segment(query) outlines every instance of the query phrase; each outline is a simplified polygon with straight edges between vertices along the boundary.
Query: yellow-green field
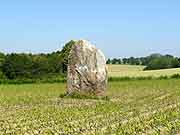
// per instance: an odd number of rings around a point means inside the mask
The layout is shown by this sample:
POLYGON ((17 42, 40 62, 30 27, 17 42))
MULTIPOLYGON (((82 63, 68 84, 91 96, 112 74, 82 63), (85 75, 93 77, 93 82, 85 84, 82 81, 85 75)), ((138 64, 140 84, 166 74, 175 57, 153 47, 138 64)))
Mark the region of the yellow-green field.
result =
MULTIPOLYGON (((111 100, 89 99, 61 98, 61 95, 66 92, 66 83, 42 84, 30 84, 14 85, 6 84, 0 85, 0 135, 175 135, 180 133, 180 79, 174 79, 160 79, 140 80, 136 79, 132 80, 116 81, 108 82, 107 95, 111 100)), ((121 77, 126 76, 132 77, 147 76, 171 75, 179 72, 179 69, 172 69, 156 71, 142 71, 143 67, 142 66, 114 65, 109 65, 109 71, 111 76, 121 77)))
POLYGON ((71 99, 61 98, 58 96, 66 91, 66 84, 37 84, 15 85, 0 85, 0 135, 136 135, 134 134, 143 135, 172 135, 180 133, 180 79, 171 79, 167 80, 134 80, 119 82, 109 82, 107 94, 110 98, 110 100, 78 99, 71 99))
POLYGON ((145 66, 141 66, 127 65, 108 65, 109 76, 112 77, 147 77, 151 76, 152 77, 169 76, 176 74, 180 74, 180 68, 169 69, 157 70, 143 71, 144 67, 145 66))

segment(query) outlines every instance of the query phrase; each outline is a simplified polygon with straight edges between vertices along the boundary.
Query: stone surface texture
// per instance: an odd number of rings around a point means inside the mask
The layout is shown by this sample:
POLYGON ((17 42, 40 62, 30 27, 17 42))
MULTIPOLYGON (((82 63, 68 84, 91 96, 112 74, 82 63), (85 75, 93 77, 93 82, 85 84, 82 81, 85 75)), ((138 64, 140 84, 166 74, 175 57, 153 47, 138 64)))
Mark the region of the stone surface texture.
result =
POLYGON ((102 52, 89 42, 85 40, 78 40, 80 41, 76 41, 72 48, 70 52, 68 66, 68 79, 67 84, 68 90, 68 94, 70 94, 74 92, 86 93, 90 94, 92 93, 98 96, 105 95, 106 88, 107 84, 108 76, 107 70, 106 61, 104 54, 102 52))

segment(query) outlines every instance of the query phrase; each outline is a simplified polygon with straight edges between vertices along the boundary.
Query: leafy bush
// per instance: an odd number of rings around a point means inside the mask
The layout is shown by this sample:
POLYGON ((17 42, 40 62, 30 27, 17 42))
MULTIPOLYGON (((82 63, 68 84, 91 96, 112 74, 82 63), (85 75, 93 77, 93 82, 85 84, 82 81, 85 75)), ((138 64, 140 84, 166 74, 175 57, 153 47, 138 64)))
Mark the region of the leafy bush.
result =
POLYGON ((161 56, 152 58, 149 62, 144 70, 152 70, 161 69, 176 68, 180 67, 180 62, 179 64, 178 58, 174 58, 173 56, 165 55, 166 56, 161 56))
POLYGON ((179 79, 180 78, 180 74, 175 74, 170 77, 173 78, 179 79))

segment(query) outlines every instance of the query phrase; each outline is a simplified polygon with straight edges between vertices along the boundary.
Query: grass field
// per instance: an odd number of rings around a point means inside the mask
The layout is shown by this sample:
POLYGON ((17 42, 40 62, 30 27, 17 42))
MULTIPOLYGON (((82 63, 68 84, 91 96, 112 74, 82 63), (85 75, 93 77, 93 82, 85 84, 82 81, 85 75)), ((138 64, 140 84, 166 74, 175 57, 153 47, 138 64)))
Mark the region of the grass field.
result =
POLYGON ((81 135, 79 134, 89 135, 94 134, 101 135, 108 134, 106 135, 117 134, 121 135, 124 134, 134 135, 132 134, 161 134, 165 135, 172 134, 176 134, 180 132, 180 79, 170 79, 168 80, 138 80, 118 82, 113 82, 109 83, 107 94, 110 98, 110 101, 103 100, 81 99, 63 99, 59 98, 59 95, 65 92, 66 86, 65 84, 37 84, 15 85, 0 85, 0 135, 17 135, 21 134, 28 135, 36 134, 37 135, 41 134, 64 135, 81 135))
POLYGON ((150 77, 148 76, 152 77, 169 76, 176 74, 180 74, 180 68, 169 69, 157 70, 143 71, 144 67, 145 66, 141 66, 127 65, 108 65, 109 75, 111 77, 150 77))

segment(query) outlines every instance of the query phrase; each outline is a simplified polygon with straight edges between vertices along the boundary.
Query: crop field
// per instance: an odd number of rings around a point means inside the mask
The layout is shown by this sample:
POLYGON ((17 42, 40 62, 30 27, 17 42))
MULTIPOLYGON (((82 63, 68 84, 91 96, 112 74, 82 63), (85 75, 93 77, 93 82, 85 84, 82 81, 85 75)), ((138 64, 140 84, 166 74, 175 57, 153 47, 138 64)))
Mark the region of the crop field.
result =
POLYGON ((158 70, 154 70, 144 71, 143 72, 144 66, 140 66, 128 65, 108 65, 109 72, 109 76, 114 77, 155 77, 166 76, 170 76, 176 74, 180 74, 180 68, 168 69, 158 70))
POLYGON ((0 135, 41 135, 47 134, 58 135, 95 135, 93 134, 102 135, 106 135, 117 134, 121 135, 125 134, 129 135, 136 134, 147 134, 151 135, 158 134, 166 135, 180 133, 180 79, 169 79, 165 80, 133 80, 118 82, 110 82, 108 88, 107 94, 111 100, 80 99, 61 98, 58 96, 65 92, 66 85, 61 83, 57 84, 35 84, 13 85, 0 85, 0 135))

